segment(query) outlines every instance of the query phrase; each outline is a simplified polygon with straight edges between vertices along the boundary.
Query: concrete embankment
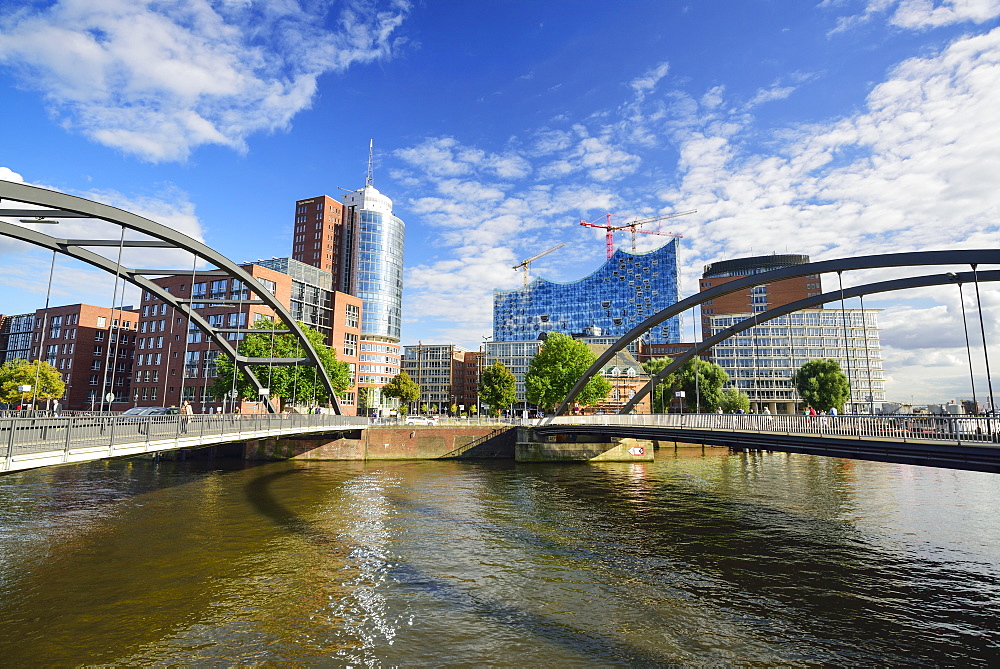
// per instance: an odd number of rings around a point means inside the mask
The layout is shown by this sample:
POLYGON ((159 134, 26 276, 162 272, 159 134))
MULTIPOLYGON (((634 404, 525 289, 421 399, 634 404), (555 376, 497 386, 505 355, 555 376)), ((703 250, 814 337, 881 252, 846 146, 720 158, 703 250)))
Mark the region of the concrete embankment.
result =
POLYGON ((265 439, 248 442, 245 449, 245 459, 388 460, 406 460, 451 458, 474 459, 514 459, 515 429, 510 426, 373 426, 364 430, 323 437, 265 439))
POLYGON ((508 459, 523 462, 652 461, 659 443, 651 441, 616 437, 598 437, 574 434, 536 435, 530 427, 491 426, 373 426, 366 429, 333 435, 267 439, 247 442, 243 457, 252 460, 293 459, 378 461, 385 460, 457 459, 508 459))

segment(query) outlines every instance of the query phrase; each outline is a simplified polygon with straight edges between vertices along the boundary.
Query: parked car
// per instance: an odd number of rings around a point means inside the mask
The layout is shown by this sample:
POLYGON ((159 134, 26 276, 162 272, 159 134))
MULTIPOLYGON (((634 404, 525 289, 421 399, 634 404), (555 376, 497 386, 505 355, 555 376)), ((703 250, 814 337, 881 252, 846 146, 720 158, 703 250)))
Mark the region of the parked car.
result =
POLYGON ((437 425, 437 420, 431 417, 418 415, 407 416, 404 422, 407 425, 437 425))

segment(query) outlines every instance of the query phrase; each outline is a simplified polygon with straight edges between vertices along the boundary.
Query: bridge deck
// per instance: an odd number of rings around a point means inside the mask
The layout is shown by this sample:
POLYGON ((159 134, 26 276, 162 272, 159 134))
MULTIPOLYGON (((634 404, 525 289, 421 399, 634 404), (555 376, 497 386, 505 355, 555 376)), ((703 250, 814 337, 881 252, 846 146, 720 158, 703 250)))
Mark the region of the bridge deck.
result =
POLYGON ((0 473, 68 463, 82 462, 114 457, 124 457, 169 450, 199 447, 269 437, 364 429, 368 424, 367 418, 318 414, 260 414, 248 415, 226 414, 191 415, 187 420, 180 416, 96 416, 11 418, 0 420, 0 473))
POLYGON ((992 472, 1000 472, 1000 422, 995 417, 877 416, 815 416, 703 414, 622 415, 555 417, 541 421, 534 431, 542 435, 563 432, 625 436, 649 439, 726 446, 731 448, 781 451, 992 472))

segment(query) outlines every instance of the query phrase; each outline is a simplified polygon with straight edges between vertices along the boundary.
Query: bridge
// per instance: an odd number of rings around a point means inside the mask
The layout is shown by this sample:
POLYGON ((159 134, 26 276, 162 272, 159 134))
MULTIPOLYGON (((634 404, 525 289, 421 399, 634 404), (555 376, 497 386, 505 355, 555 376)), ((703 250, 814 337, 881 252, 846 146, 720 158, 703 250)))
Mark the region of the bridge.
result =
POLYGON ((147 416, 132 416, 103 414, 62 417, 11 417, 0 420, 0 473, 64 464, 77 463, 120 457, 127 457, 274 437, 337 433, 362 429, 368 425, 368 418, 327 414, 211 414, 147 416))
POLYGON ((859 415, 827 416, 748 414, 615 414, 595 416, 557 416, 540 420, 532 429, 535 439, 589 435, 721 446, 737 450, 762 450, 1000 473, 1000 418, 987 416, 859 415))

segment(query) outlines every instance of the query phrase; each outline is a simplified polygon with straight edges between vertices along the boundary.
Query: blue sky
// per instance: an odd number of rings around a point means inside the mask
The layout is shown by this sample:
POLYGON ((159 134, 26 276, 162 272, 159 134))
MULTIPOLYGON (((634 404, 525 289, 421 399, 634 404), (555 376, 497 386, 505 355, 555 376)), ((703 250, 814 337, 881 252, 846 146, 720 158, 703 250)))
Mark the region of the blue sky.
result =
MULTIPOLYGON (((375 186, 394 200, 396 212, 407 224, 403 342, 459 343, 474 349, 491 329, 492 288, 513 288, 523 280, 511 266, 562 241, 566 246, 531 265, 532 275, 568 282, 590 273, 604 261, 603 232, 578 225, 611 212, 617 222, 695 209, 697 213, 664 222, 664 229, 681 234, 682 292, 689 295, 707 262, 753 254, 805 253, 819 260, 890 251, 996 247, 1000 197, 1000 0, 782 0, 617 2, 576 1, 408 2, 62 0, 55 3, 0 0, 0 176, 101 200, 145 215, 203 240, 236 261, 290 255, 294 200, 363 186, 369 138, 375 141, 375 186)), ((889 398, 929 402, 970 396, 957 291, 930 289, 865 301, 881 313, 889 398)), ((0 313, 23 313, 45 304, 48 256, 1 240, 4 267, 0 313)), ((112 304, 112 283, 67 260, 58 260, 52 303, 112 304)), ((982 296, 989 343, 999 344, 1000 295, 986 286, 982 296)), ((974 355, 980 399, 986 395, 981 342, 974 355)), ((899 271, 845 276, 846 285, 897 275, 899 271)), ((638 248, 649 250, 667 239, 644 234, 638 248)))

